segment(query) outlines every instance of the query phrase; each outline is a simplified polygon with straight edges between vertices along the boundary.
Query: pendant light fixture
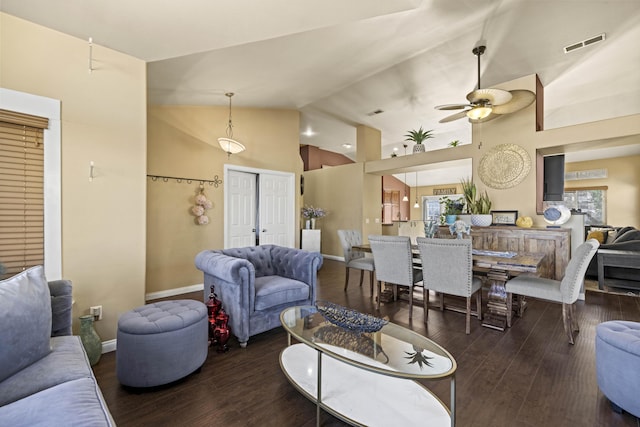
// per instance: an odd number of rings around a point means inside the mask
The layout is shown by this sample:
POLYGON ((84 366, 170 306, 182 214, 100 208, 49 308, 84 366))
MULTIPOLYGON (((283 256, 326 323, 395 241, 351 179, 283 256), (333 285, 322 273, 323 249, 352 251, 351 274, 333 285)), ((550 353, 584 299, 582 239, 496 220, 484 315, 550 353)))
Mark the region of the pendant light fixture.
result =
POLYGON ((415 208, 419 208, 420 206, 418 202, 418 173, 416 170, 415 175, 415 202, 413 207, 415 208))
POLYGON ((234 95, 234 93, 224 93, 229 99, 229 117, 228 124, 226 130, 226 137, 222 137, 218 138, 218 142, 220 146, 227 154, 229 159, 231 154, 236 154, 241 152, 245 150, 245 146, 239 142, 233 139, 233 129, 231 109, 231 99, 234 95))
MULTIPOLYGON (((407 184, 407 175, 405 171, 404 176, 404 196, 402 200, 404 202, 408 202, 409 200, 406 192, 407 184)), ((406 154, 407 144, 403 144, 404 149, 404 153, 406 157, 406 154)))

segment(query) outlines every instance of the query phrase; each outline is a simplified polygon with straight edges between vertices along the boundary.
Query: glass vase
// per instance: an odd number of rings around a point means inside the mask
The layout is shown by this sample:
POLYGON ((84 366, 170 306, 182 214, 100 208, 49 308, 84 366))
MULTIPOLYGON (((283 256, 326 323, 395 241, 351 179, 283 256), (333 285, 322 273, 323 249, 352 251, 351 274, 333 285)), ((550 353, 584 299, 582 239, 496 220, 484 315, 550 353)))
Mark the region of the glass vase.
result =
POLYGON ((94 315, 84 315, 79 317, 80 323, 80 335, 81 341, 86 352, 91 366, 95 365, 100 359, 102 351, 102 343, 100 338, 94 328, 94 315))

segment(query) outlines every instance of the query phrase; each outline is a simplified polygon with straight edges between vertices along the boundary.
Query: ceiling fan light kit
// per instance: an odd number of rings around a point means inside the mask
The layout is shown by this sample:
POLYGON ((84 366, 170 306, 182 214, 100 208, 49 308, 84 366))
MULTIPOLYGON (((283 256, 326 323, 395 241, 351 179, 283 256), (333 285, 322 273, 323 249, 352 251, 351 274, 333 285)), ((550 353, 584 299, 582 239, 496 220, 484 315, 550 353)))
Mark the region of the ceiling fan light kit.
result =
POLYGON ((515 90, 509 91, 493 88, 481 88, 480 79, 480 57, 486 50, 486 46, 477 46, 472 50, 473 54, 477 56, 477 89, 469 93, 466 97, 469 102, 468 104, 447 104, 436 106, 435 109, 442 110, 463 110, 463 111, 450 115, 440 120, 439 123, 445 123, 467 117, 471 123, 480 123, 494 119, 500 115, 513 113, 522 109, 530 105, 535 99, 535 94, 527 90, 515 90))

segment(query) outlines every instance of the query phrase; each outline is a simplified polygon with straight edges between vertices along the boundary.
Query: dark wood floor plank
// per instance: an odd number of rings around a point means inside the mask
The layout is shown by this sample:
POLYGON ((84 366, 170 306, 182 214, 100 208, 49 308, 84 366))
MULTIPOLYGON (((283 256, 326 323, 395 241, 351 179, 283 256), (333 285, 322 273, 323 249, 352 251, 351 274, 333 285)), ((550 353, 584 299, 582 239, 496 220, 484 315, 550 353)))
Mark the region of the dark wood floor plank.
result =
MULTIPOLYGON (((319 278, 318 297, 368 313, 383 317, 433 339, 449 351, 459 364, 456 375, 458 426, 639 426, 637 419, 629 414, 615 414, 598 388, 595 376, 595 326, 604 321, 618 319, 640 321, 640 298, 587 291, 585 302, 579 302, 576 310, 581 329, 574 346, 569 345, 562 326, 560 305, 531 299, 523 316, 515 320, 512 328, 502 332, 482 327, 477 319, 472 317, 471 335, 464 334, 464 314, 430 309, 428 325, 423 323, 422 302, 415 305, 411 322, 406 300, 382 304, 379 312, 370 293, 367 274, 361 288, 358 283, 360 275, 353 271, 347 292, 344 292, 344 265, 340 262, 325 259, 319 278)), ((241 349, 234 337, 230 341, 231 351, 219 354, 212 347, 201 371, 173 384, 141 392, 121 387, 115 375, 115 353, 104 354, 94 371, 115 421, 122 426, 279 426, 315 427, 316 407, 289 384, 279 367, 279 354, 286 344, 286 334, 281 327, 250 338, 247 349, 241 349)), ((449 404, 449 381, 430 381, 425 383, 444 403, 449 404)), ((347 424, 324 412, 321 418, 323 426, 340 427, 347 424)), ((202 300, 202 291, 174 297, 202 300)))

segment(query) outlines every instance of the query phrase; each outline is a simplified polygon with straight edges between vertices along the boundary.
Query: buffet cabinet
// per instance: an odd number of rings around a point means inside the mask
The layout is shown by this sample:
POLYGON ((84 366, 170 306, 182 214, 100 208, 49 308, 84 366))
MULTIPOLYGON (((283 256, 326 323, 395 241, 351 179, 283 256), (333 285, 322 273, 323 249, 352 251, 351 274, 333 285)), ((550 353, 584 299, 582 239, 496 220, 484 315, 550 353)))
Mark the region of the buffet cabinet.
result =
POLYGON ((524 228, 512 226, 497 226, 483 227, 473 226, 471 233, 474 249, 538 253, 544 253, 545 256, 540 267, 540 276, 557 280, 563 279, 565 270, 570 258, 571 244, 571 229, 563 228, 524 228))

